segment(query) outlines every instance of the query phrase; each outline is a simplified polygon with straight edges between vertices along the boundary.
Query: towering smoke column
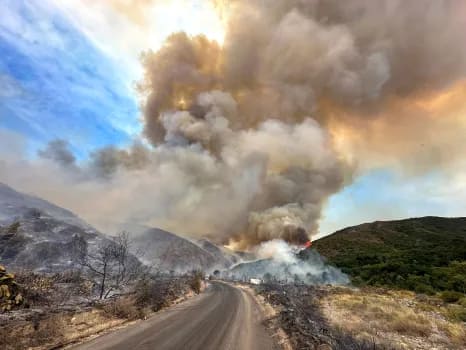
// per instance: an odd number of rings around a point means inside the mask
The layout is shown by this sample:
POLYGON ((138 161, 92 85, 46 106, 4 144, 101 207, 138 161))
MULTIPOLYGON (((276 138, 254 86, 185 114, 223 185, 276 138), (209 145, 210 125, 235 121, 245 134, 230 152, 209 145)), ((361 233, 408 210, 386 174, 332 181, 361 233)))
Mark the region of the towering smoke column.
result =
MULTIPOLYGON (((197 236, 209 236, 219 242, 229 242, 240 248, 249 248, 265 241, 279 239, 302 245, 318 230, 318 220, 327 199, 367 168, 393 165, 416 172, 457 163, 466 150, 462 139, 466 126, 458 111, 465 111, 466 81, 466 46, 463 41, 466 30, 466 6, 464 1, 340 0, 215 0, 226 24, 226 35, 222 45, 201 36, 191 37, 183 33, 173 33, 158 52, 146 51, 142 58, 145 74, 138 87, 142 97, 144 136, 152 146, 137 142, 127 149, 107 148, 94 152, 88 165, 77 171, 73 157, 68 154, 62 142, 52 144, 41 153, 45 161, 55 160, 63 167, 74 167, 64 180, 54 173, 54 179, 69 192, 70 182, 78 194, 68 203, 51 198, 75 210, 93 223, 109 218, 155 225, 163 228, 197 236), (79 172, 79 183, 68 178, 79 172), (426 141, 430 147, 419 147, 419 143, 426 141)), ((50 177, 39 175, 33 170, 16 172, 12 162, 0 172, 1 178, 14 182, 22 174, 22 185, 30 174, 45 187, 50 177)))
MULTIPOLYGON (((328 196, 342 188, 345 176, 345 167, 333 150, 328 134, 309 116, 302 115, 297 121, 287 120, 291 115, 280 111, 274 116, 259 110, 255 121, 250 113, 256 104, 265 106, 270 103, 260 91, 248 91, 248 87, 230 87, 226 73, 226 49, 201 37, 190 38, 181 33, 170 37, 159 52, 145 54, 146 79, 140 88, 148 96, 145 105, 145 134, 155 147, 163 147, 169 156, 179 152, 186 152, 190 155, 207 157, 218 170, 204 179, 201 174, 189 174, 201 178, 194 188, 201 212, 207 209, 204 219, 208 222, 216 221, 215 210, 211 211, 211 205, 205 205, 204 201, 213 199, 215 207, 226 208, 225 213, 218 218, 220 226, 213 226, 208 230, 226 240, 233 239, 242 249, 275 238, 301 244, 308 241, 308 235, 315 231, 322 206, 328 196)), ((288 101, 290 108, 294 106, 294 101, 288 101)))
MULTIPOLYGON (((190 37, 183 33, 173 34, 158 52, 147 52, 142 59, 147 74, 139 89, 144 93, 144 133, 155 147, 170 147, 170 153, 179 149, 206 156, 221 170, 208 180, 213 192, 206 185, 198 194, 199 210, 203 211, 203 201, 217 191, 215 205, 230 208, 222 216, 221 225, 213 225, 209 231, 225 238, 233 238, 242 248, 277 238, 296 243, 306 243, 309 235, 315 232, 322 207, 328 197, 339 190, 351 176, 351 165, 335 152, 334 141, 325 129, 350 128, 366 118, 387 109, 397 101, 443 89, 466 75, 466 47, 458 47, 465 29, 465 10, 459 1, 439 1, 415 2, 365 0, 353 2, 332 1, 264 0, 230 2, 225 42, 222 47, 202 36, 190 37)), ((228 5, 217 2, 222 11, 228 5)))

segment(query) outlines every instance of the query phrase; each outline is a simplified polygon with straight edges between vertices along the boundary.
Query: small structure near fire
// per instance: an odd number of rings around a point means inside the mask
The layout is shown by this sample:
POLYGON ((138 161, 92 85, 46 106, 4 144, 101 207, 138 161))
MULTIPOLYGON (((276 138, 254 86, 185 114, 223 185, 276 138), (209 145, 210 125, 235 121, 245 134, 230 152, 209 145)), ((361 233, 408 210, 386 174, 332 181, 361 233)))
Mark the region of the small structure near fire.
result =
POLYGON ((256 285, 260 285, 262 282, 262 280, 257 278, 250 278, 250 283, 256 285))

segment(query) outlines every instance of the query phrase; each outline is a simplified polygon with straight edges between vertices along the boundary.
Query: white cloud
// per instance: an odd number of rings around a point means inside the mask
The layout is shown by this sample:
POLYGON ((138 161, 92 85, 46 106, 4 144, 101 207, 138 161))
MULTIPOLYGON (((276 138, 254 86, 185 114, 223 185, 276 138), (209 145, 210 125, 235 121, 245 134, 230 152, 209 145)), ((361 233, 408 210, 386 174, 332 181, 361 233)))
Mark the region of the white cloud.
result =
POLYGON ((157 50, 162 44, 165 38, 172 33, 179 31, 184 31, 191 35, 204 34, 211 39, 222 41, 224 35, 222 23, 210 1, 182 0, 141 0, 134 4, 129 4, 124 0, 102 1, 70 0, 65 1, 55 0, 49 0, 58 8, 65 13, 69 20, 91 39, 93 43, 128 69, 129 82, 141 78, 142 72, 139 62, 139 56, 142 51, 149 49, 157 50), (138 15, 143 17, 135 18, 131 11, 138 11, 138 15))

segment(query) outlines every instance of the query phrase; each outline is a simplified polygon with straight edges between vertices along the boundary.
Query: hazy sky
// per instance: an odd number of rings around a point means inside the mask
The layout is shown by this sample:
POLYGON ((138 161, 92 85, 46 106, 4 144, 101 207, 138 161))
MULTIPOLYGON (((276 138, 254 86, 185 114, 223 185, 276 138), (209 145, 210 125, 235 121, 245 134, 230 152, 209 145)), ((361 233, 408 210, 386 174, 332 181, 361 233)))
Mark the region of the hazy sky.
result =
MULTIPOLYGON (((0 5, 0 130, 22 140, 25 145, 26 157, 34 159, 46 143, 57 138, 65 138, 78 160, 85 160, 94 149, 109 145, 126 146, 142 133, 139 107, 140 99, 134 84, 141 79, 143 72, 139 58, 142 51, 149 49, 156 51, 171 32, 184 31, 191 35, 202 34, 222 44, 224 33, 222 18, 209 2, 190 0, 157 1, 143 0, 134 1, 50 0, 35 1, 17 0, 1 0, 0 5)), ((446 170, 435 167, 426 171, 407 174, 389 162, 381 162, 358 172, 353 182, 331 197, 324 209, 319 234, 325 234, 342 227, 367 221, 429 215, 450 216, 464 216, 466 212, 466 168, 461 164, 446 170)), ((8 144, 0 143, 0 156, 8 153, 8 144)), ((465 121, 464 100, 457 119, 465 121)), ((429 138, 419 140, 419 147, 429 146, 429 138)), ((416 130, 411 130, 413 139, 417 137, 416 130)))

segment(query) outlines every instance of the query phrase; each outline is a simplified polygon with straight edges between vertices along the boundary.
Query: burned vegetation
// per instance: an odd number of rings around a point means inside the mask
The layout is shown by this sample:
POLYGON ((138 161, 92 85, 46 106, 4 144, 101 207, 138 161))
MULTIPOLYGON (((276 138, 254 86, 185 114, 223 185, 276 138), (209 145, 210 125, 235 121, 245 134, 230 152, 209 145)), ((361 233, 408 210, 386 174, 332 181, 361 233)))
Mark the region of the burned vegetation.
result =
MULTIPOLYGON (((130 252, 132 243, 128 233, 124 232, 115 237, 98 240, 93 246, 89 246, 89 241, 78 235, 73 235, 67 245, 68 257, 74 263, 69 266, 60 259, 59 272, 42 271, 16 267, 13 274, 0 265, 0 348, 7 350, 34 348, 54 348, 63 346, 134 320, 144 319, 153 313, 180 301, 192 294, 199 293, 203 286, 203 275, 196 271, 179 275, 158 272, 142 264, 134 252, 130 252)), ((1 229, 1 239, 8 241, 20 239, 28 234, 18 221, 1 229)))
POLYGON ((178 276, 162 274, 150 275, 131 281, 126 292, 99 299, 99 289, 94 289, 94 282, 86 275, 79 272, 69 272, 46 275, 23 271, 16 275, 17 288, 21 291, 22 302, 11 308, 9 312, 0 313, 0 343, 5 350, 14 350, 38 347, 43 348, 57 348, 80 341, 85 338, 125 324, 129 322, 147 318, 153 313, 180 301, 195 293, 192 288, 192 282, 196 275, 189 274, 178 276))

